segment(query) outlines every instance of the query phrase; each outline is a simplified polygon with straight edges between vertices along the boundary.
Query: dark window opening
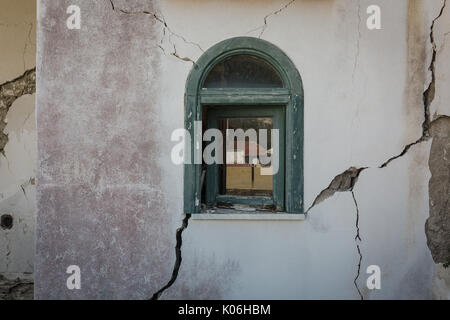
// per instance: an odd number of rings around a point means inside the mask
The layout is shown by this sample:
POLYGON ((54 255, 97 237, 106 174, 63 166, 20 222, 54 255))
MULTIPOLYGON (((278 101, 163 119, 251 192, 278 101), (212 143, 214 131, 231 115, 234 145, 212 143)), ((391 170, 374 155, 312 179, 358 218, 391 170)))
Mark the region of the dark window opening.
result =
POLYGON ((209 73, 204 83, 204 88, 283 88, 283 83, 277 71, 268 63, 262 59, 254 56, 242 54, 229 57, 216 65, 209 73))

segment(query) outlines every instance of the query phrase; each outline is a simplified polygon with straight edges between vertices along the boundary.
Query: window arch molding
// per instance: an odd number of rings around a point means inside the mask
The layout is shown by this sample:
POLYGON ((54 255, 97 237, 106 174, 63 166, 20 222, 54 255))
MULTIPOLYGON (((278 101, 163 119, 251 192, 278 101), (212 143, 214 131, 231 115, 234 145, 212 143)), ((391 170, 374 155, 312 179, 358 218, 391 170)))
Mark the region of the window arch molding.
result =
MULTIPOLYGON (((285 209, 286 213, 303 213, 303 145, 304 97, 302 79, 295 65, 285 53, 274 45, 267 41, 251 37, 237 37, 225 40, 213 46, 204 53, 193 66, 186 83, 185 102, 185 127, 192 138, 192 143, 186 144, 186 149, 194 159, 196 152, 201 158, 201 132, 195 132, 195 121, 202 121, 202 105, 227 105, 282 105, 286 107, 285 136, 285 209), (212 69, 219 63, 229 57, 240 54, 250 55, 264 60, 272 66, 278 73, 283 83, 283 88, 231 88, 209 89, 203 88, 204 81, 212 69)), ((185 164, 184 173, 184 210, 185 214, 200 213, 201 207, 201 193, 202 173, 201 164, 185 164)))

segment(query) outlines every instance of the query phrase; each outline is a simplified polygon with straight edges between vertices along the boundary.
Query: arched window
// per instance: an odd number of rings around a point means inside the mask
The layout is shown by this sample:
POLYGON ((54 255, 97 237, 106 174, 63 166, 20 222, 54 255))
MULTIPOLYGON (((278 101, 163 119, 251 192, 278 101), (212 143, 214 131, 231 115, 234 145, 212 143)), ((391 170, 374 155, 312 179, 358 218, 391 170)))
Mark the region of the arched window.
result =
POLYGON ((226 40, 214 46, 204 53, 195 64, 187 80, 185 107, 185 125, 193 140, 186 146, 191 154, 201 158, 204 150, 210 142, 204 140, 216 141, 204 133, 211 128, 223 134, 223 150, 215 150, 213 154, 224 162, 185 163, 184 186, 184 213, 201 213, 202 205, 214 207, 224 206, 230 208, 254 207, 259 209, 291 213, 303 213, 303 91, 301 78, 294 64, 280 49, 264 40, 248 37, 239 37, 226 40))

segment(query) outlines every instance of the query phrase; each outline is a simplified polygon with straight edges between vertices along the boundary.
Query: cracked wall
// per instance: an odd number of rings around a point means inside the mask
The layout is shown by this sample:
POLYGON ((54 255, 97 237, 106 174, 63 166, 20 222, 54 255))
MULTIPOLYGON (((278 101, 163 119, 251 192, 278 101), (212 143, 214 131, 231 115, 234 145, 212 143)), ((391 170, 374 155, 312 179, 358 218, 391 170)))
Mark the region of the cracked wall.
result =
POLYGON ((36 5, 34 1, 22 0, 5 0, 0 3, 0 42, 2 46, 0 53, 0 216, 10 216, 12 220, 12 226, 7 225, 0 228, 0 299, 29 299, 33 297, 33 285, 35 210, 36 206, 35 195, 36 130, 35 123, 35 85, 36 73, 34 69, 36 53, 36 5))
POLYGON ((448 141, 450 129, 450 104, 448 103, 450 83, 448 77, 448 64, 450 60, 450 50, 448 44, 448 36, 450 32, 450 4, 448 0, 434 5, 434 14, 439 13, 439 18, 435 20, 433 33, 434 71, 433 100, 430 105, 429 116, 431 122, 430 133, 432 140, 429 162, 429 167, 431 174, 429 182, 429 217, 425 226, 428 244, 435 263, 433 282, 433 297, 437 299, 450 299, 450 269, 443 267, 449 263, 450 253, 450 240, 448 235, 450 230, 450 209, 448 205, 450 176, 449 178, 448 141))
MULTIPOLYGON (((439 86, 439 66, 439 55, 434 54, 432 42, 440 37, 438 30, 444 2, 415 1, 379 2, 383 15, 383 30, 374 33, 365 28, 365 9, 371 3, 367 1, 322 1, 314 3, 298 0, 263 4, 249 3, 238 8, 212 1, 204 5, 202 10, 184 12, 191 20, 200 21, 200 17, 214 12, 214 25, 223 26, 220 30, 211 27, 208 21, 191 24, 176 12, 179 1, 165 2, 165 18, 195 42, 206 48, 225 38, 242 35, 259 36, 276 44, 291 57, 301 73, 305 87, 305 201, 311 208, 308 212, 309 225, 280 222, 242 222, 192 221, 184 234, 183 253, 186 257, 181 265, 178 281, 161 297, 178 298, 180 292, 199 291, 198 282, 191 279, 194 266, 203 260, 201 269, 209 270, 208 257, 224 264, 230 260, 239 266, 240 273, 230 275, 225 282, 234 282, 230 289, 221 279, 207 283, 209 287, 223 288, 210 298, 262 298, 285 297, 310 298, 432 298, 432 260, 424 230, 428 212, 428 157, 431 143, 429 129, 435 124, 432 110, 434 102, 433 88, 439 86), (369 264, 381 264, 386 290, 371 292, 365 287, 366 269, 369 264), (288 280, 276 271, 280 261, 287 261, 301 271, 292 271, 288 280), (371 187, 362 191, 357 182, 360 175, 369 177, 371 187), (227 26, 226 19, 229 15, 246 21, 227 26), (326 267, 331 265, 338 270, 325 277, 326 267), (276 244, 265 243, 259 229, 265 229, 264 236, 276 244), (380 201, 386 203, 381 214, 376 209, 380 201), (321 41, 315 41, 308 30, 315 30, 314 37, 320 34, 321 41), (387 191, 378 197, 378 188, 383 188, 387 191), (381 249, 387 246, 392 246, 392 251, 381 249), (406 252, 396 257, 394 252, 406 252), (281 232, 286 239, 278 238, 281 232)), ((187 49, 190 57, 197 57, 195 50, 187 49)), ((446 237, 438 236, 445 243, 446 237)))
POLYGON ((383 13, 383 30, 370 31, 365 28, 365 9, 373 2, 364 0, 280 1, 191 1, 187 0, 153 1, 69 1, 80 6, 84 21, 81 31, 69 31, 65 26, 65 0, 57 4, 49 0, 39 0, 38 63, 38 223, 36 272, 37 298, 180 298, 199 299, 284 298, 397 299, 443 297, 449 277, 433 260, 446 242, 441 229, 430 228, 448 217, 444 191, 437 186, 447 179, 447 128, 440 116, 448 114, 448 92, 445 35, 449 28, 441 22, 450 10, 443 10, 443 1, 422 0, 378 1, 383 13), (186 77, 196 61, 206 49, 222 40, 236 36, 262 37, 280 47, 294 62, 303 78, 305 95, 305 202, 308 209, 307 221, 207 221, 183 217, 183 168, 170 163, 170 133, 184 125, 184 94, 186 77), (81 266, 84 288, 77 293, 65 289, 65 268, 73 263, 81 266), (380 265, 382 272, 382 290, 370 291, 365 287, 366 267, 372 264, 380 265))

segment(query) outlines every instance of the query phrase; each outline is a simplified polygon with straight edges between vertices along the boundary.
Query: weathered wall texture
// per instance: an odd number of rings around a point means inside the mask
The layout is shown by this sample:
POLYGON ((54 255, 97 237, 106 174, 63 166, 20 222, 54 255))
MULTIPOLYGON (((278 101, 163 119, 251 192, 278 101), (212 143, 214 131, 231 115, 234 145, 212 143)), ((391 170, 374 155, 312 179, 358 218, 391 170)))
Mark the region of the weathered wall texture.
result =
POLYGON ((429 161, 429 167, 432 175, 429 184, 429 192, 430 216, 426 224, 426 232, 428 240, 428 244, 435 262, 436 262, 433 285, 433 297, 437 299, 450 299, 450 206, 449 202, 450 196, 450 161, 448 156, 450 152, 450 79, 449 75, 450 53, 450 2, 447 0, 438 20, 435 20, 433 37, 434 41, 435 62, 434 67, 435 74, 434 99, 430 106, 429 118, 432 123, 429 135, 433 137, 429 161))
POLYGON ((0 218, 4 221, 0 229, 0 299, 21 298, 29 298, 33 296, 32 285, 32 277, 34 260, 35 199, 36 132, 35 123, 35 82, 36 74, 34 70, 36 50, 36 3, 32 0, 5 0, 0 2, 0 165, 0 218), (12 218, 12 225, 7 221, 12 218))
POLYGON ((444 1, 426 0, 376 1, 382 8, 382 30, 369 31, 365 26, 366 9, 373 1, 360 0, 232 1, 180 0, 155 1, 83 0, 60 1, 40 0, 38 20, 37 107, 38 139, 38 212, 36 270, 36 298, 150 298, 158 291, 163 299, 186 298, 334 298, 369 299, 446 298, 449 283, 447 269, 435 264, 447 251, 448 187, 448 120, 439 116, 449 115, 448 51, 445 42, 450 4, 444 9, 444 1), (293 60, 303 78, 305 95, 305 204, 310 207, 306 221, 187 220, 183 216, 183 168, 170 162, 172 130, 184 127, 184 84, 195 60, 207 49, 222 40, 236 36, 260 37, 277 45, 293 60), (74 264, 80 266, 82 274, 82 291, 69 291, 66 287, 66 267, 74 264), (82 13, 82 30, 67 30, 65 9, 71 4, 79 5, 82 13), (380 265, 382 272, 382 290, 369 291, 365 285, 368 265, 380 265), (183 259, 175 282, 165 286, 172 277, 176 243, 183 259))
MULTIPOLYGON (((185 1, 163 1, 162 10, 166 21, 173 30, 204 50, 223 39, 242 35, 259 36, 277 45, 289 55, 301 73, 305 88, 305 203, 311 207, 306 222, 264 221, 217 221, 191 220, 183 235, 183 260, 177 281, 161 298, 354 298, 433 298, 433 260, 426 242, 425 223, 429 215, 428 198, 430 135, 434 117, 425 117, 436 103, 432 96, 432 86, 449 88, 443 81, 448 71, 443 66, 449 64, 434 56, 435 74, 433 83, 430 67, 434 53, 430 35, 433 20, 436 40, 443 29, 440 16, 444 1, 377 1, 382 10, 382 31, 370 31, 365 27, 366 9, 374 1, 273 1, 236 2, 202 1, 186 5, 185 1), (380 265, 382 272, 382 290, 370 291, 366 288, 366 267, 373 264, 380 265), (228 23, 231 16, 240 23, 228 23)), ((171 86, 173 79, 167 78, 167 105, 180 103, 183 92, 183 84, 171 86)), ((178 55, 195 61, 202 53, 196 46, 179 42, 177 47, 178 55)), ((170 74, 187 74, 189 70, 180 63, 172 65, 170 74)), ((175 126, 182 126, 181 114, 175 126)))
MULTIPOLYGON (((182 222, 179 206, 167 190, 160 189, 167 171, 160 159, 162 144, 166 144, 164 133, 168 119, 163 117, 162 109, 169 107, 159 103, 161 70, 160 51, 157 46, 157 36, 160 29, 157 22, 145 15, 122 14, 114 9, 109 1, 61 1, 46 0, 38 2, 37 118, 38 144, 37 243, 35 269, 35 297, 42 299, 90 298, 133 299, 149 298, 170 280, 174 261, 175 231, 182 222), (82 291, 69 291, 66 286, 66 268, 71 265, 80 265, 82 276, 82 291), (72 4, 80 6, 82 13, 82 30, 69 30, 66 26, 66 8, 72 4)), ((140 1, 136 8, 117 1, 124 9, 153 11, 152 1, 140 1)))

